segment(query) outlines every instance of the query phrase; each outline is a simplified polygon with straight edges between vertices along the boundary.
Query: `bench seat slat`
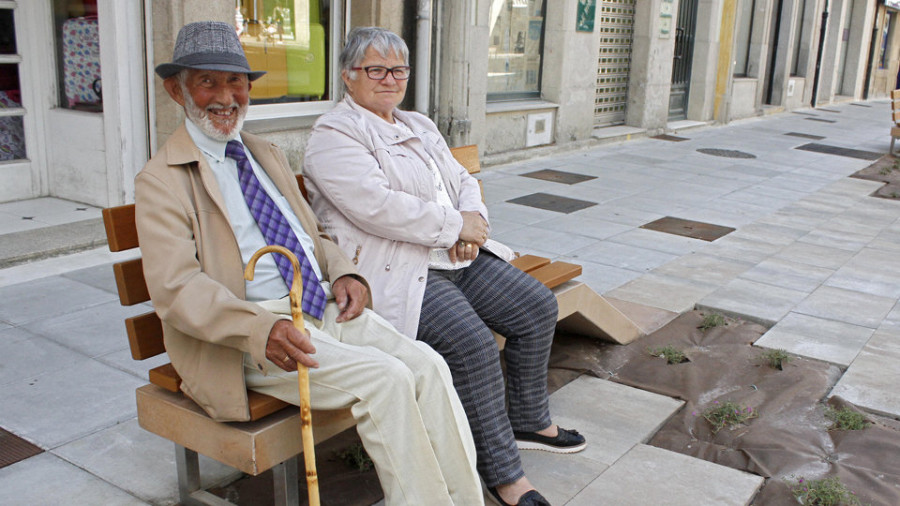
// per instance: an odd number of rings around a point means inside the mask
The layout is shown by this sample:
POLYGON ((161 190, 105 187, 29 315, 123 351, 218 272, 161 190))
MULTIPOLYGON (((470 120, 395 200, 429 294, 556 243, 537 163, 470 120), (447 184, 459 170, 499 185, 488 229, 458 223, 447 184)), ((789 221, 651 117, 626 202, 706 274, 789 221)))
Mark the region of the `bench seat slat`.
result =
POLYGON ((145 280, 142 265, 142 258, 135 259, 118 263, 113 266, 120 302, 123 306, 129 306, 149 301, 150 297, 145 280))
POLYGON ((102 214, 110 251, 115 252, 124 251, 138 247, 138 238, 135 223, 135 212, 133 204, 103 209, 102 214))
POLYGON ((536 269, 550 264, 550 260, 546 258, 528 254, 512 259, 510 263, 514 266, 525 272, 530 272, 536 269))
POLYGON ((128 318, 125 321, 132 357, 135 360, 144 360, 165 353, 161 321, 155 312, 150 312, 144 314, 128 318))
POLYGON ((556 261, 530 271, 527 273, 540 281, 546 286, 551 289, 582 274, 582 266, 560 261, 556 261))

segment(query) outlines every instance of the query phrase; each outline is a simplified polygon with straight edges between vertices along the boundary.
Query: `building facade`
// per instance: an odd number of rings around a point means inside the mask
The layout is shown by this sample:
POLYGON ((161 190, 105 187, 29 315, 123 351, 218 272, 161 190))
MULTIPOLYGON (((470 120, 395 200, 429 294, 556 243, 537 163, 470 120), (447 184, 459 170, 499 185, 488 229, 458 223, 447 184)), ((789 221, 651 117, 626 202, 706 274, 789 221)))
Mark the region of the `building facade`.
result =
POLYGON ((177 30, 187 22, 212 18, 235 25, 252 67, 269 73, 254 84, 246 130, 261 134, 284 148, 294 170, 299 171, 310 128, 317 117, 331 108, 343 96, 336 58, 344 36, 353 26, 380 25, 399 33, 410 45, 413 76, 403 108, 419 110, 433 118, 451 145, 477 144, 482 154, 501 157, 530 156, 535 149, 579 147, 619 127, 648 134, 662 133, 684 122, 723 123, 768 113, 885 96, 898 86, 900 38, 896 30, 899 0, 314 0, 0 0, 0 202, 48 195, 105 207, 133 201, 133 175, 183 120, 182 112, 167 96, 152 68, 170 59, 177 30))

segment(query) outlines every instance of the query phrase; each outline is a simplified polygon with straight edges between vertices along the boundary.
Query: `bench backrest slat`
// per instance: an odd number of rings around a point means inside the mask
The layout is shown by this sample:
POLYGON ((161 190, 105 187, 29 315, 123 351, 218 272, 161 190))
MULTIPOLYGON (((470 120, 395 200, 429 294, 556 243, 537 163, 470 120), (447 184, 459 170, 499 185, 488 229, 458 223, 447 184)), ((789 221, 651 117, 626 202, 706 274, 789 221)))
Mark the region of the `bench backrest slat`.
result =
POLYGON ((150 312, 141 315, 128 318, 125 321, 132 357, 134 360, 144 360, 165 353, 161 321, 155 312, 150 312))
POLYGON ((120 302, 123 306, 129 306, 140 303, 149 301, 150 298, 143 271, 141 258, 135 259, 118 263, 113 266, 120 302))
POLYGON ((107 239, 110 251, 115 252, 124 251, 138 247, 138 238, 136 230, 134 204, 102 209, 102 215, 106 231, 107 239))

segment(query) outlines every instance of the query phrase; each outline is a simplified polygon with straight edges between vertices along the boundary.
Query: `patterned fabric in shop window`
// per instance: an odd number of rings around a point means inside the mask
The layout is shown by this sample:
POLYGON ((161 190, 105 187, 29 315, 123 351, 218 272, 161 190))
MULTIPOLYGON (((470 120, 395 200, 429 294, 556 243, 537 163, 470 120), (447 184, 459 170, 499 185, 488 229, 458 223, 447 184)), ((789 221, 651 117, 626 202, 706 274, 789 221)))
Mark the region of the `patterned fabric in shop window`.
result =
POLYGON ((81 17, 68 19, 62 26, 63 66, 65 95, 69 109, 80 105, 96 105, 101 103, 100 72, 100 53, 97 17, 81 17))
MULTIPOLYGON (((18 116, 12 116, 10 117, 0 117, 0 161, 16 160, 25 158, 25 147, 24 132, 22 118, 18 116)), ((18 90, 11 90, 7 91, 0 91, 0 108, 17 108, 21 107, 18 90)))

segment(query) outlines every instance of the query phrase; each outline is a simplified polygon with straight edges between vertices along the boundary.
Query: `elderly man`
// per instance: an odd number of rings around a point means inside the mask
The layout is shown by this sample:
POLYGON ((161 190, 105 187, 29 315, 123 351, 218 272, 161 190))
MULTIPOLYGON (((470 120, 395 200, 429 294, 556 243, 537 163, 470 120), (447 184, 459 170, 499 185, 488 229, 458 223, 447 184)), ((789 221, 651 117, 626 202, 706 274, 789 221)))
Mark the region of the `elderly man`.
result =
POLYGON ((183 382, 181 388, 217 421, 248 420, 247 387, 298 405, 295 368, 299 362, 310 367, 311 402, 314 409, 351 408, 362 441, 374 463, 388 504, 482 504, 483 498, 475 467, 475 450, 466 417, 443 359, 425 345, 404 337, 369 309, 368 285, 341 250, 322 232, 299 191, 283 154, 274 144, 240 131, 248 108, 250 84, 264 73, 251 71, 233 27, 225 23, 203 22, 188 24, 178 34, 173 61, 155 68, 171 98, 184 108, 187 119, 136 177, 136 217, 146 280, 155 308, 163 323, 167 351, 183 382), (291 325, 287 295, 293 274, 290 263, 266 254, 257 264, 255 280, 246 283, 241 274, 251 255, 266 244, 284 245, 296 253, 301 262, 304 293, 302 307, 309 331, 302 333, 291 325))

